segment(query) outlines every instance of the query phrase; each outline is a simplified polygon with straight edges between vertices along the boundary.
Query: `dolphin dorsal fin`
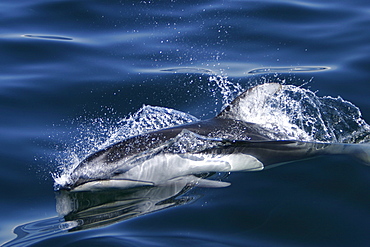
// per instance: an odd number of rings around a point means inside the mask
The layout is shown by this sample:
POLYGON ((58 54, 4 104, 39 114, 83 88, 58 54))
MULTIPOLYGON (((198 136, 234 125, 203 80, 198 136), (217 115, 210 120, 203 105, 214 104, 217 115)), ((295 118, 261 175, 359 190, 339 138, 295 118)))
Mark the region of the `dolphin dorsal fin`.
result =
POLYGON ((280 91, 282 87, 282 85, 278 83, 267 83, 265 84, 259 85, 249 89, 244 92, 236 98, 222 111, 216 116, 216 118, 239 119, 237 117, 240 113, 240 106, 248 106, 249 109, 256 108, 261 108, 268 98, 280 91))

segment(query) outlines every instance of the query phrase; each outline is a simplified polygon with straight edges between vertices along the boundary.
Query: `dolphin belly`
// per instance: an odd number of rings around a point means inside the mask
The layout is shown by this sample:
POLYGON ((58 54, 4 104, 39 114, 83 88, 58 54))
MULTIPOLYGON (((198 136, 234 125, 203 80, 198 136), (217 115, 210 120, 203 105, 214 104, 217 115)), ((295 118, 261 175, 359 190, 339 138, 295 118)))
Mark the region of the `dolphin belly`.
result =
POLYGON ((188 184, 202 184, 208 187, 226 187, 228 183, 217 181, 207 180, 207 183, 201 177, 193 176, 195 174, 200 174, 214 172, 256 171, 264 169, 263 164, 257 159, 250 155, 240 153, 224 155, 218 155, 202 153, 196 154, 177 154, 163 153, 155 156, 135 166, 131 169, 123 173, 117 174, 105 180, 97 180, 84 183, 74 189, 74 191, 79 191, 96 190, 118 188, 129 188, 141 186, 159 186, 175 182, 186 179, 188 184))

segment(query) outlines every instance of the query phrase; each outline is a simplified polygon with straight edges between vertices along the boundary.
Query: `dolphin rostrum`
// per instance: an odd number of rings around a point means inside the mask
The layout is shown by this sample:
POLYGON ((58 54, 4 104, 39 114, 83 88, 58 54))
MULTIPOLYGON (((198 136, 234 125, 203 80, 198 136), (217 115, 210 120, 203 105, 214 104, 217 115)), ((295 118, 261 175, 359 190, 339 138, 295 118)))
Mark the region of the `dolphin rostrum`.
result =
POLYGON ((149 186, 164 185, 170 183, 184 183, 214 187, 225 187, 229 183, 204 179, 206 175, 215 172, 254 171, 285 163, 327 154, 339 154, 350 155, 368 164, 370 163, 370 148, 368 144, 355 144, 308 142, 289 140, 285 140, 283 136, 257 124, 246 122, 238 119, 243 102, 253 106, 257 98, 260 103, 277 93, 283 87, 277 83, 268 83, 249 89, 239 96, 228 106, 214 118, 150 132, 128 138, 92 154, 79 163, 69 176, 69 181, 59 189, 77 191, 98 190, 110 188, 127 188, 139 186, 149 186))

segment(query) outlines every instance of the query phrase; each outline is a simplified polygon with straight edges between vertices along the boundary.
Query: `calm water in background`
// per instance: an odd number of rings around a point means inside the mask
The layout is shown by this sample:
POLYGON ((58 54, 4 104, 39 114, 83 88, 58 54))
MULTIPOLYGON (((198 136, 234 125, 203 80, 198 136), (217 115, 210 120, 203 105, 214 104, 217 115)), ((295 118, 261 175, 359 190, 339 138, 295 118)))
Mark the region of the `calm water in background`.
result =
MULTIPOLYGON (((208 75, 189 73, 164 73, 163 69, 193 68, 210 70, 228 75, 229 80, 246 87, 256 81, 265 80, 266 74, 249 74, 252 69, 267 67, 323 66, 332 68, 320 72, 278 73, 278 79, 297 85, 309 82, 306 86, 320 95, 340 96, 359 106, 365 120, 370 121, 370 29, 370 4, 366 1, 138 1, 48 1, 42 0, 18 1, 2 0, 0 7, 0 170, 0 243, 14 239, 13 228, 21 224, 56 216, 52 174, 57 170, 56 153, 65 150, 65 144, 74 145, 80 123, 102 116, 112 123, 139 109, 143 104, 164 106, 180 110, 201 118, 212 117, 221 107, 221 96, 214 85, 208 85, 208 75)), ((233 186, 222 189, 194 189, 191 193, 200 197, 194 203, 155 213, 102 228, 66 234, 40 242, 36 246, 74 246, 91 244, 110 246, 217 245, 252 246, 365 246, 370 242, 370 168, 350 159, 341 157, 328 157, 310 161, 300 162, 257 173, 233 173, 227 179, 233 186)), ((196 69, 184 69, 193 73, 196 69)))

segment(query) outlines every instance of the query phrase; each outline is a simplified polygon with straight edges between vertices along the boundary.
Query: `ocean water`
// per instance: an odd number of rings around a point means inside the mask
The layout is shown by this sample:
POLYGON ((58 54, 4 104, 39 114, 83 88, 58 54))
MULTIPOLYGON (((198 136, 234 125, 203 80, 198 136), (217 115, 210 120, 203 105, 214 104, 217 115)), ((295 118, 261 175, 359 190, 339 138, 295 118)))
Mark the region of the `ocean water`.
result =
MULTIPOLYGON (((330 156, 296 162, 260 172, 215 174, 232 185, 225 188, 187 188, 164 202, 156 195, 174 192, 149 190, 144 192, 152 197, 151 205, 158 206, 129 215, 124 214, 130 205, 123 203, 136 197, 144 191, 130 191, 104 194, 82 194, 81 198, 55 193, 53 177, 82 156, 101 147, 122 124, 146 105, 174 109, 184 114, 178 120, 205 119, 215 116, 228 102, 244 89, 266 82, 277 82, 309 90, 319 97, 330 96, 338 101, 352 102, 335 108, 341 117, 352 116, 352 104, 359 108, 365 121, 370 122, 370 31, 370 4, 366 1, 192 1, 137 1, 3 0, 0 4, 0 171, 0 242, 12 246, 187 246, 191 244, 198 246, 368 246, 370 239, 370 167, 352 158, 341 156, 330 156), (66 200, 80 201, 82 210, 104 198, 108 210, 112 210, 111 202, 119 202, 123 212, 115 218, 102 223, 75 227, 72 214, 66 219, 58 215, 66 209, 61 207, 66 200)), ((318 107, 324 116, 331 117, 323 108, 318 107)), ((334 121, 329 123, 340 132, 339 126, 334 121)), ((136 209, 144 205, 136 201, 136 209)))

